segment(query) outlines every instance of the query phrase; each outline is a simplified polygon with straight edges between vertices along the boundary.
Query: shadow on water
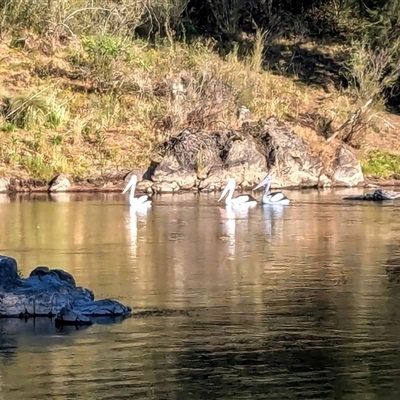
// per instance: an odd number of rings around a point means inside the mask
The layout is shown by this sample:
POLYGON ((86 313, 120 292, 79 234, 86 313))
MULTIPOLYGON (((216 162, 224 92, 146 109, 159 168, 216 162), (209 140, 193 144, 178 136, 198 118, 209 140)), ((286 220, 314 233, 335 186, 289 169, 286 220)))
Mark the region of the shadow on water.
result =
POLYGON ((201 325, 196 321, 185 330, 200 332, 203 328, 209 335, 182 343, 176 360, 177 380, 182 383, 181 393, 191 393, 191 398, 206 399, 234 398, 239 399, 261 398, 276 399, 312 399, 364 399, 367 393, 377 399, 397 399, 400 394, 400 382, 397 378, 400 371, 399 352, 399 310, 400 292, 398 287, 385 298, 378 300, 381 315, 355 316, 358 310, 346 311, 346 301, 340 301, 348 289, 335 293, 336 288, 328 283, 324 287, 305 287, 297 290, 297 295, 290 298, 289 292, 274 300, 268 291, 264 293, 263 310, 258 311, 248 306, 241 316, 242 324, 238 325, 236 320, 226 315, 221 319, 221 314, 209 315, 206 324, 201 325), (388 323, 386 313, 391 315, 392 321, 388 323), (359 319, 354 325, 354 318, 359 319))
POLYGON ((50 344, 54 345, 64 342, 63 336, 77 333, 87 328, 87 326, 83 326, 78 328, 70 326, 65 327, 61 330, 55 327, 54 319, 48 318, 32 318, 28 319, 10 318, 0 318, 0 358, 8 362, 16 362, 18 352, 22 351, 28 341, 31 346, 37 346, 47 348, 50 344))

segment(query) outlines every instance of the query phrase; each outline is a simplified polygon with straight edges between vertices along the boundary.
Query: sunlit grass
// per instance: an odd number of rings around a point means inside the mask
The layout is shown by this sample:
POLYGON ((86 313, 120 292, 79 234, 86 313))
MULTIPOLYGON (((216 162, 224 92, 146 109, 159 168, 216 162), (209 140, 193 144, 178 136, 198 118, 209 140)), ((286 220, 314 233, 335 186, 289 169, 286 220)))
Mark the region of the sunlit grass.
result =
MULTIPOLYGON (((215 53, 213 42, 204 40, 188 44, 168 41, 150 44, 144 41, 112 36, 84 36, 70 45, 58 48, 50 58, 34 50, 23 56, 15 49, 8 47, 0 48, 14 60, 15 70, 28 72, 35 83, 30 89, 8 85, 0 88, 0 95, 8 104, 0 119, 0 156, 7 169, 25 172, 39 178, 48 178, 57 173, 62 172, 76 176, 88 175, 96 169, 145 167, 153 157, 157 157, 159 144, 188 126, 204 129, 211 128, 218 124, 235 128, 242 123, 236 119, 238 107, 245 106, 250 110, 254 120, 274 116, 280 119, 295 119, 308 112, 318 98, 318 118, 310 118, 317 131, 319 121, 331 120, 334 126, 339 126, 355 110, 348 95, 337 91, 327 97, 323 90, 264 69, 262 63, 264 33, 255 34, 253 51, 241 58, 235 49, 224 58, 215 53)), ((5 81, 13 75, 12 70, 0 68, 0 76, 5 81)))
POLYGON ((362 168, 365 175, 370 177, 377 178, 381 178, 385 179, 393 177, 395 175, 400 175, 400 155, 396 155, 385 151, 375 150, 367 153, 364 160, 362 162, 362 168))

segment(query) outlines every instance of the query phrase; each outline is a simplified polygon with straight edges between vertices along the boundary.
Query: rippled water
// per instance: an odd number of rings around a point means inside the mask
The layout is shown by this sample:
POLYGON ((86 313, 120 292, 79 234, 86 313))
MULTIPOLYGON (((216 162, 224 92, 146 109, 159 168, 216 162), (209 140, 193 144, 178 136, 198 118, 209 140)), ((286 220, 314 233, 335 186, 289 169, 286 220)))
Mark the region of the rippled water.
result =
POLYGON ((260 206, 247 212, 233 212, 217 203, 214 195, 164 195, 155 198, 153 208, 146 214, 130 214, 124 196, 117 194, 0 197, 0 253, 16 258, 25 276, 37 265, 63 268, 72 273, 79 284, 91 288, 98 297, 112 297, 130 305, 137 310, 178 310, 162 315, 128 319, 119 324, 93 326, 87 329, 57 332, 48 319, 24 322, 0 321, 0 399, 350 399, 400 399, 400 289, 387 281, 384 264, 400 244, 399 205, 341 201, 342 197, 356 190, 338 191, 286 192, 294 203, 286 208, 260 206))

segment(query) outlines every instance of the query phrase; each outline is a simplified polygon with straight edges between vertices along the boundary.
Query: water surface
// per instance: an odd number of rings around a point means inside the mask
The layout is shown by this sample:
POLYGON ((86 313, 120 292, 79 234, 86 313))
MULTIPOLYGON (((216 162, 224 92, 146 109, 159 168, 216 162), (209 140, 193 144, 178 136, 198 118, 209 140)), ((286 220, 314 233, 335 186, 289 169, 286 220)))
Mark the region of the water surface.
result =
POLYGON ((131 213, 121 194, 0 196, 0 253, 16 258, 22 271, 26 276, 37 264, 66 269, 74 275, 78 284, 92 289, 98 297, 111 297, 130 305, 136 310, 178 310, 164 315, 128 319, 119 324, 93 326, 87 329, 56 332, 50 320, 31 320, 26 323, 0 321, 0 399, 282 399, 398 399, 400 395, 400 288, 388 283, 383 264, 396 252, 400 237, 399 203, 346 202, 340 199, 356 190, 326 191, 286 191, 294 203, 287 207, 260 206, 240 213, 216 203, 217 195, 163 195, 155 198, 152 209, 145 213, 131 213))

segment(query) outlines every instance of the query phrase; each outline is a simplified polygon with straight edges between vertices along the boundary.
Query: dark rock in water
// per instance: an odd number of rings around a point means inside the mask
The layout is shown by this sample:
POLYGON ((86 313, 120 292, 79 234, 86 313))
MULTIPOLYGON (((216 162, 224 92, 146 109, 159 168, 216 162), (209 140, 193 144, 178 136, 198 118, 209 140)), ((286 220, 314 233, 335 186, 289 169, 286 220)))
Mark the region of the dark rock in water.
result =
POLYGON ((48 267, 44 266, 38 266, 30 273, 30 277, 33 276, 43 276, 47 274, 50 270, 48 267))
POLYGON ((7 257, 1 257, 0 255, 0 287, 1 289, 6 288, 15 284, 19 277, 18 278, 18 273, 17 264, 15 260, 11 258, 7 257))
POLYGON ((116 317, 123 318, 131 315, 131 308, 113 300, 108 299, 94 300, 93 292, 85 288, 76 286, 74 277, 67 272, 59 269, 53 269, 43 266, 36 267, 27 279, 19 279, 16 261, 12 258, 0 255, 0 318, 15 317, 25 318, 34 317, 55 317, 56 325, 89 325, 95 322, 97 317, 109 317, 111 323, 116 317))
POLYGON ((375 201, 383 201, 394 200, 398 198, 400 198, 400 194, 399 192, 389 191, 384 191, 380 189, 379 189, 374 192, 375 193, 370 193, 363 195, 348 196, 343 198, 345 200, 354 200, 375 201))

